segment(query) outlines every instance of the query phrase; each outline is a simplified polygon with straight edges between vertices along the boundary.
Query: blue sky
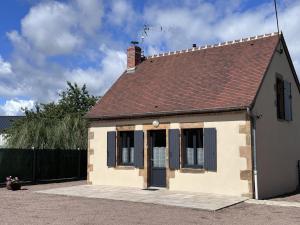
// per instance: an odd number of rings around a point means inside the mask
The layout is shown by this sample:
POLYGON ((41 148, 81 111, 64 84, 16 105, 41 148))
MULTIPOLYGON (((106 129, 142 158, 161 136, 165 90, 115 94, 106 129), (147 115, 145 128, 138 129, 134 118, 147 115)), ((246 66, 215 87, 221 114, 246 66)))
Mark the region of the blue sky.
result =
MULTIPOLYGON (((110 87, 126 67, 126 50, 131 40, 142 41, 141 36, 145 36, 141 45, 146 55, 172 50, 184 49, 190 47, 193 43, 202 44, 208 44, 277 31, 274 13, 273 0, 266 1, 250 0, 187 0, 183 1, 175 0, 144 1, 116 0, 112 1, 88 0, 2 0, 0 5, 0 115, 5 114, 12 115, 22 113, 21 107, 33 107, 35 102, 48 102, 57 100, 59 92, 66 87, 66 81, 77 82, 81 85, 85 83, 92 94, 101 95, 110 87), (151 28, 146 37, 142 32, 145 23, 151 28), (159 30, 162 25, 163 31, 159 30)), ((296 69, 300 70, 300 29, 299 22, 300 0, 278 0, 280 24, 288 44, 296 69)))

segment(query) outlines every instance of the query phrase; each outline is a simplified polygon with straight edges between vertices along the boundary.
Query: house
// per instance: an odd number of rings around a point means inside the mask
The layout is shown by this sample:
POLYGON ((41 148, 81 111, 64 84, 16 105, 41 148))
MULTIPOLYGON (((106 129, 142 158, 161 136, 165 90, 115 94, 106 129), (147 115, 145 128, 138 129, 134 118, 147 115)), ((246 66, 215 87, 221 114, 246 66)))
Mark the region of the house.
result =
POLYGON ((22 116, 0 116, 0 148, 2 148, 6 146, 6 144, 4 138, 5 134, 5 130, 11 127, 12 123, 16 120, 22 118, 22 116))
POLYGON ((156 187, 163 187, 171 190, 210 193, 263 199, 293 191, 299 186, 297 163, 300 158, 300 106, 299 83, 283 34, 273 33, 212 45, 208 45, 179 51, 171 52, 145 57, 141 56, 141 48, 137 46, 128 47, 128 68, 87 115, 91 122, 89 129, 88 168, 88 183, 98 185, 112 185, 143 188, 156 187))

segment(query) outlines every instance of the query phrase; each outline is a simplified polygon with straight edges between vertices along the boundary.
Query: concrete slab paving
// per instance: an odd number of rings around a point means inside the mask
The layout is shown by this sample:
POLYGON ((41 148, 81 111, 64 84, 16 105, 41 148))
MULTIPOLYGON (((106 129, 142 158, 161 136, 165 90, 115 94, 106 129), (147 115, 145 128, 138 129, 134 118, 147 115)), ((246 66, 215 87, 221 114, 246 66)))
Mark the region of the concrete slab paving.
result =
POLYGON ((247 200, 249 198, 242 197, 228 196, 212 194, 170 191, 165 189, 149 190, 145 190, 137 188, 123 187, 112 186, 96 185, 81 185, 79 186, 65 187, 39 191, 36 193, 41 193, 50 194, 72 196, 92 198, 96 198, 118 200, 134 202, 149 203, 163 205, 175 206, 188 208, 208 210, 214 211, 234 205, 247 200))
POLYGON ((269 205, 274 206, 291 207, 296 207, 300 208, 300 202, 281 201, 264 200, 260 200, 250 199, 245 202, 247 203, 256 204, 269 205))

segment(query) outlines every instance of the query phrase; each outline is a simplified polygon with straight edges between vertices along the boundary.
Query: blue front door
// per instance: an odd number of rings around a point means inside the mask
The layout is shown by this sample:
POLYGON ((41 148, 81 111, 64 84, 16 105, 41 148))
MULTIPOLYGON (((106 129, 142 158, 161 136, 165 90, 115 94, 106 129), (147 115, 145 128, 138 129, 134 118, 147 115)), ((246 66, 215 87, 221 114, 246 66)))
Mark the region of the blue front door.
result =
POLYGON ((159 187, 166 187, 166 130, 157 130, 155 131, 151 131, 150 134, 151 145, 150 150, 151 151, 150 156, 150 186, 159 187))

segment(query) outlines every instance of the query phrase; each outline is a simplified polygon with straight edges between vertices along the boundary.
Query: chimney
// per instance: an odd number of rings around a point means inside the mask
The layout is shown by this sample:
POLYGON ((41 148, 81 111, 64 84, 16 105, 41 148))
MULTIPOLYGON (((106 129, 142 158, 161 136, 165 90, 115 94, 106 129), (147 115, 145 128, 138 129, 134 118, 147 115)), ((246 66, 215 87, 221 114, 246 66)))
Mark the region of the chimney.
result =
POLYGON ((140 64, 142 60, 141 52, 141 48, 139 47, 134 44, 128 48, 127 51, 127 72, 133 72, 138 64, 140 64))

